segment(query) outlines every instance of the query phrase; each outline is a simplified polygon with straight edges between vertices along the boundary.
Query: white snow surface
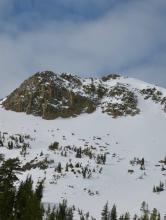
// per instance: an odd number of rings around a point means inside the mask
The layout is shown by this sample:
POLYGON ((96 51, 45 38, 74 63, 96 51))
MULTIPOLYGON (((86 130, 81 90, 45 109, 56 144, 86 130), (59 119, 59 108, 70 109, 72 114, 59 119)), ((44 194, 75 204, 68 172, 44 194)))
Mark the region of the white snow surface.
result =
MULTIPOLYGON (((0 106, 0 132, 9 132, 9 135, 18 134, 28 134, 34 139, 30 141, 31 148, 28 150, 29 154, 24 157, 19 155, 19 150, 9 150, 3 147, 0 148, 0 153, 5 154, 5 158, 12 158, 19 156, 22 162, 24 163, 33 159, 37 156, 39 157, 41 151, 51 159, 54 159, 55 163, 46 170, 33 169, 20 175, 20 180, 25 179, 28 174, 32 175, 35 182, 39 179, 46 177, 43 199, 43 203, 56 203, 60 201, 65 197, 68 201, 69 205, 74 205, 93 216, 97 219, 99 219, 101 211, 105 203, 108 201, 110 206, 116 203, 119 214, 129 211, 133 214, 140 212, 141 202, 146 201, 151 209, 155 207, 160 211, 162 215, 166 214, 166 191, 159 193, 153 193, 153 186, 158 185, 160 181, 166 182, 166 171, 161 171, 161 167, 154 166, 166 156, 166 114, 163 110, 161 105, 155 103, 151 100, 144 100, 143 96, 138 93, 138 106, 141 110, 140 114, 134 116, 120 117, 115 119, 103 113, 99 110, 91 114, 83 114, 75 118, 64 119, 60 118, 49 121, 23 113, 19 113, 7 111, 0 106), (66 175, 58 180, 56 184, 52 183, 55 166, 60 162, 64 165, 71 159, 73 163, 80 162, 87 164, 89 160, 90 167, 96 167, 95 161, 91 160, 86 157, 78 158, 72 153, 64 157, 49 150, 48 146, 55 141, 59 141, 60 146, 74 145, 84 147, 85 143, 89 146, 95 146, 98 152, 99 145, 106 146, 109 153, 105 165, 101 165, 103 169, 101 174, 96 173, 89 179, 85 179, 80 175, 77 177, 71 172, 66 173, 66 175), (145 158, 145 170, 140 170, 140 166, 131 166, 130 162, 134 157, 145 158), (93 192, 100 192, 92 196, 88 194, 89 188, 93 192), (128 169, 134 169, 133 175, 128 173, 128 169), (98 136, 99 139, 93 138, 98 136)), ((118 82, 129 85, 133 89, 141 89, 154 86, 138 80, 130 78, 122 78, 108 82, 108 86, 112 86, 118 82)), ((166 95, 166 90, 158 87, 155 87, 160 90, 166 95)))

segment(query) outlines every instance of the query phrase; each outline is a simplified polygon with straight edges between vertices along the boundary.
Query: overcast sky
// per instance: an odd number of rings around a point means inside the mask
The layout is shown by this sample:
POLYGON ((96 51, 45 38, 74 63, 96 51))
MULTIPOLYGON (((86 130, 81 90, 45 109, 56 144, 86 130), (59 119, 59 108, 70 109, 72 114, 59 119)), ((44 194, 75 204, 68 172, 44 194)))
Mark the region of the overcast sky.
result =
POLYGON ((19 85, 19 83, 37 71, 48 70, 52 70, 56 72, 71 72, 85 76, 102 75, 115 72, 134 77, 166 87, 166 0, 0 0, 0 98, 5 96, 19 85))

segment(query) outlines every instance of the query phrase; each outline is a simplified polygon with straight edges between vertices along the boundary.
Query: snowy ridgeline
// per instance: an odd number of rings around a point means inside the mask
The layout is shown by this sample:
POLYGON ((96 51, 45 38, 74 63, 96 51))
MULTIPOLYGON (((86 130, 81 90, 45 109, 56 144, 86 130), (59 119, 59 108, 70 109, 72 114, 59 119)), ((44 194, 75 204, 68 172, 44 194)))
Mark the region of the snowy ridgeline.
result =
POLYGON ((60 75, 47 71, 45 72, 37 73, 22 83, 19 88, 15 89, 6 99, 2 101, 2 106, 7 110, 11 110, 17 112, 24 112, 36 116, 40 116, 44 119, 55 119, 59 117, 65 118, 76 117, 84 113, 92 113, 99 110, 103 113, 115 118, 122 116, 134 116, 140 113, 141 110, 138 105, 138 97, 139 95, 143 96, 145 100, 152 100, 156 103, 160 104, 163 110, 166 111, 166 93, 156 86, 151 86, 136 80, 128 78, 125 78, 115 74, 106 76, 101 78, 82 78, 69 74, 64 73, 60 75))
MULTIPOLYGON (((0 110, 0 160, 11 158, 19 157, 21 164, 21 174, 19 174, 19 180, 25 180, 28 174, 31 174, 35 184, 40 180, 44 179, 44 190, 43 203, 56 203, 64 199, 68 200, 69 205, 74 205, 85 213, 89 211, 91 215, 98 219, 104 204, 108 201, 111 207, 116 203, 119 214, 129 210, 131 214, 139 213, 142 201, 146 201, 151 209, 155 207, 160 211, 162 215, 166 214, 165 202, 166 190, 166 158, 165 141, 166 119, 166 114, 164 111, 164 98, 166 94, 165 90, 137 80, 128 78, 120 78, 107 82, 107 86, 112 86, 120 83, 126 86, 129 90, 134 91, 137 97, 137 106, 140 111, 134 116, 123 116, 114 118, 107 114, 103 114, 101 108, 97 108, 95 112, 88 114, 84 113, 75 118, 69 118, 65 119, 59 118, 55 120, 47 121, 37 117, 5 110, 1 105, 0 110)), ((118 97, 110 98, 112 103, 121 102, 118 97)), ((109 97, 104 97, 102 103, 107 103, 109 97)))

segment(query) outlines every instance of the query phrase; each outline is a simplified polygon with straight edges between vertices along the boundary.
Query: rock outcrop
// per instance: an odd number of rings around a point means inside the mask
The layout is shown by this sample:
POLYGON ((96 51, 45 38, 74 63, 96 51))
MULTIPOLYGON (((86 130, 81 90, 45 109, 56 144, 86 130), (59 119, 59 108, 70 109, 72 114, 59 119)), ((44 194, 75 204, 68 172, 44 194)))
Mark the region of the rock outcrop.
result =
POLYGON ((115 74, 106 76, 101 79, 95 79, 91 78, 85 79, 69 74, 63 73, 60 75, 54 73, 50 71, 46 71, 44 72, 39 72, 23 82, 20 87, 13 91, 5 100, 2 104, 5 109, 14 111, 19 112, 25 112, 36 116, 40 116, 45 119, 54 119, 58 117, 74 117, 82 113, 90 113, 95 112, 96 108, 101 107, 103 112, 105 112, 114 117, 126 115, 136 115, 139 111, 137 107, 137 99, 133 92, 129 90, 123 86, 117 85, 113 87, 108 87, 107 81, 111 80, 115 80, 121 76, 115 74), (118 103, 112 103, 111 99, 115 99, 118 98, 118 103), (121 98, 121 102, 119 105, 119 98, 121 98))

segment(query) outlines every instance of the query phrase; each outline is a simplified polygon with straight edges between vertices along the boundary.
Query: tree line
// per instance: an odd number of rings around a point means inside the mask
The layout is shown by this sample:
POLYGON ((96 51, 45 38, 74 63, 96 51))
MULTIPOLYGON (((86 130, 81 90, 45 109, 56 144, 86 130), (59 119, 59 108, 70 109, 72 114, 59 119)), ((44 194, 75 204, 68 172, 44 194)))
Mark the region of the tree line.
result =
MULTIPOLYGON (((38 182, 35 188, 33 186, 33 181, 31 177, 32 176, 28 176, 25 181, 21 181, 21 183, 16 188, 16 183, 18 179, 17 175, 21 172, 20 162, 18 158, 3 160, 1 167, 0 168, 0 220, 73 220, 74 218, 75 207, 68 207, 66 199, 57 205, 53 207, 48 206, 47 209, 43 207, 43 205, 41 201, 43 194, 44 180, 38 182)), ((141 207, 141 213, 142 213, 140 217, 136 215, 133 218, 128 211, 124 215, 118 216, 117 209, 115 204, 110 211, 107 202, 102 211, 100 220, 160 220, 160 214, 157 209, 153 209, 152 212, 149 211, 148 206, 144 201, 141 207)), ((95 218, 89 216, 89 214, 84 215, 81 211, 79 214, 79 220, 95 220, 95 218)))

